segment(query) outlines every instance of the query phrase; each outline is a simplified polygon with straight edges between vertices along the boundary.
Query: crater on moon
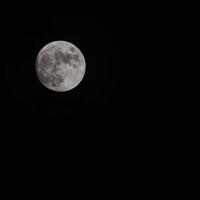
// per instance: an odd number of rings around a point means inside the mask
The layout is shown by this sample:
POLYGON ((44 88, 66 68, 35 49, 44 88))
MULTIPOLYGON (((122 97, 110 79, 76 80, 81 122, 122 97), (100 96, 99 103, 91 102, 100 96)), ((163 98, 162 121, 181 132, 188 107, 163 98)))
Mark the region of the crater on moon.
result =
POLYGON ((57 41, 50 43, 43 47, 38 54, 36 62, 36 69, 38 77, 41 83, 48 88, 57 91, 65 91, 70 90, 76 87, 80 83, 83 78, 85 73, 85 69, 86 65, 84 57, 80 50, 73 44, 65 41, 57 41))

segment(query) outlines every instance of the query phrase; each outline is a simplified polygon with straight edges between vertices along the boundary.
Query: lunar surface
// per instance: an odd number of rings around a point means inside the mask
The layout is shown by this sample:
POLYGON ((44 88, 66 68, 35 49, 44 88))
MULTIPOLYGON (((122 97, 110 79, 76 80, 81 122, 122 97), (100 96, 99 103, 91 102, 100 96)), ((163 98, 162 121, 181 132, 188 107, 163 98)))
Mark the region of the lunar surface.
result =
POLYGON ((37 56, 36 63, 36 69, 37 75, 41 83, 46 87, 51 90, 59 92, 64 92, 72 89, 76 87, 80 83, 84 76, 86 68, 86 63, 83 55, 81 51, 73 44, 69 42, 63 41, 55 41, 48 44, 42 48, 39 52, 37 56))

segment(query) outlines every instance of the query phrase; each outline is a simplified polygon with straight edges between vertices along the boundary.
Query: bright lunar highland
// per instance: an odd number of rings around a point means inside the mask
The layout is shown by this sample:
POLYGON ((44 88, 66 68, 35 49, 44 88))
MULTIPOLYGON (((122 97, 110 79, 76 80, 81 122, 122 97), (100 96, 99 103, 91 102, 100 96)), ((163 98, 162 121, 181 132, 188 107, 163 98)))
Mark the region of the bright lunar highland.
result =
POLYGON ((64 92, 72 89, 76 87, 80 83, 84 76, 86 68, 86 63, 83 55, 81 51, 73 44, 69 42, 63 41, 55 41, 48 44, 41 49, 38 54, 36 60, 36 72, 39 79, 42 84, 49 89, 55 91, 60 92, 64 92))

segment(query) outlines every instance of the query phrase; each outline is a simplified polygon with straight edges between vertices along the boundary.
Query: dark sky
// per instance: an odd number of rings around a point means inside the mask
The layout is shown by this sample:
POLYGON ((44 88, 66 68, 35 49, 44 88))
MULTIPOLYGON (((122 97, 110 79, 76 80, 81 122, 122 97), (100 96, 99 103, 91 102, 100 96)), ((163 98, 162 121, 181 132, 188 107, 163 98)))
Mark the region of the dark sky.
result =
POLYGON ((163 87, 161 68, 161 57, 160 46, 162 45, 159 33, 158 23, 144 16, 136 15, 131 11, 118 7, 100 9, 94 8, 70 8, 66 6, 39 6, 35 7, 28 7, 15 9, 9 13, 3 23, 4 28, 3 30, 4 40, 2 43, 5 55, 4 66, 6 83, 4 99, 5 114, 5 127, 12 133, 31 134, 54 135, 63 135, 69 137, 103 138, 114 137, 120 137, 143 134, 148 135, 148 131, 158 131, 161 122, 159 118, 163 108, 161 95, 163 87), (80 85, 71 91, 64 93, 56 93, 45 88, 38 80, 35 71, 35 61, 37 54, 42 47, 48 43, 56 40, 66 40, 78 46, 84 55, 86 60, 86 73, 84 78, 80 85))

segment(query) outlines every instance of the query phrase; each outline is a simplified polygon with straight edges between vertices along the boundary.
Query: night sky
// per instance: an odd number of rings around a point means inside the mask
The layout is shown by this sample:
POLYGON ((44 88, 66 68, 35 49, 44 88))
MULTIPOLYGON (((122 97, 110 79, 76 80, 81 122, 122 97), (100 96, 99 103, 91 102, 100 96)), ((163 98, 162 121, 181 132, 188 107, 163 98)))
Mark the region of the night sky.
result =
POLYGON ((3 23, 4 29, 3 33, 4 35, 2 43, 5 52, 3 67, 5 70, 5 80, 4 111, 3 109, 6 131, 11 134, 48 135, 55 136, 60 135, 69 137, 88 138, 96 138, 134 137, 141 135, 150 138, 149 132, 153 132, 153 137, 157 137, 162 123, 161 117, 164 106, 162 102, 163 82, 161 70, 162 66, 161 57, 161 39, 159 35, 158 23, 151 19, 140 15, 136 15, 130 10, 124 10, 120 7, 104 8, 100 9, 96 8, 70 8, 66 6, 45 6, 31 7, 24 8, 13 9, 3 23), (57 93, 47 89, 40 83, 35 72, 35 65, 36 57, 40 49, 48 43, 57 40, 63 40, 68 41, 76 45, 82 52, 85 57, 86 63, 86 72, 81 84, 74 89, 70 91, 62 93, 57 93))

